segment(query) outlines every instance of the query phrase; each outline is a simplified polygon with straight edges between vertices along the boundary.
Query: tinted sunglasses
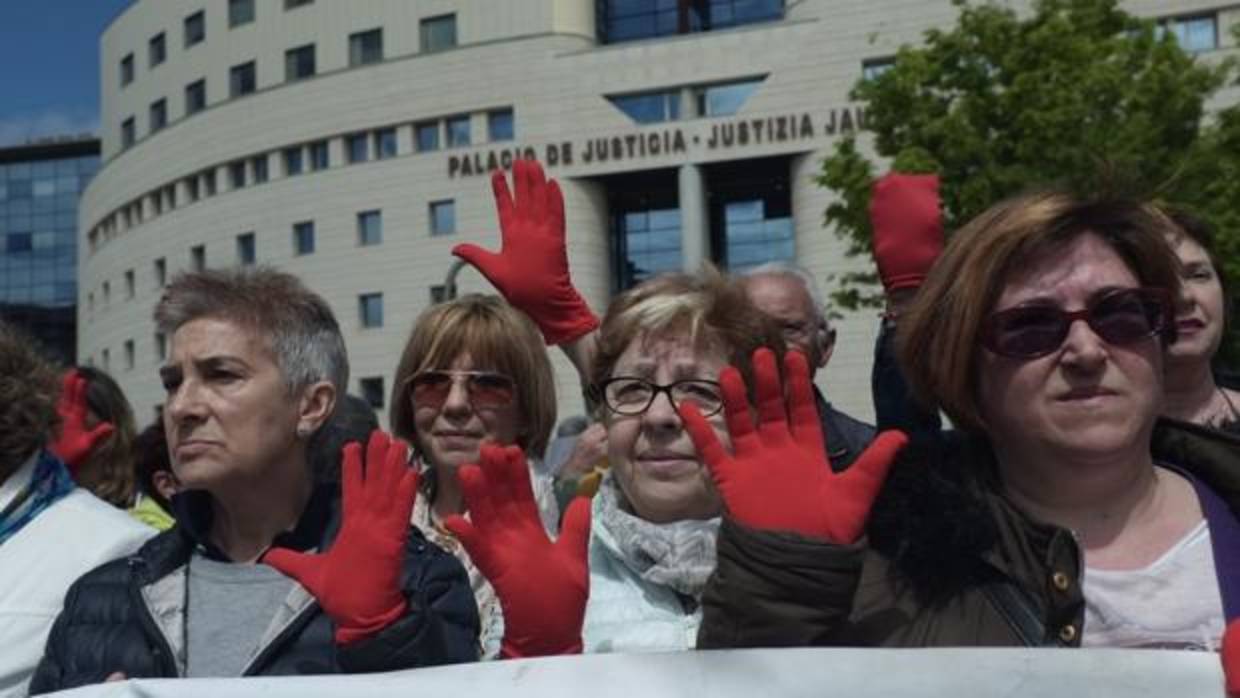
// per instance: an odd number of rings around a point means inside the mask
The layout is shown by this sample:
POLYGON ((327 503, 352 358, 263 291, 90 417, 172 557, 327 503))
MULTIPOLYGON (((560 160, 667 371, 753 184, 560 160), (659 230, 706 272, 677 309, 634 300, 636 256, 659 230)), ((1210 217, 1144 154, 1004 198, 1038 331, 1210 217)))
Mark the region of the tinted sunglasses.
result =
POLYGON ((516 390, 515 382, 507 376, 499 373, 480 371, 430 370, 418 373, 409 379, 412 399, 416 407, 440 407, 447 399, 456 381, 464 380, 471 405, 475 408, 497 408, 509 406, 514 402, 516 390))
POLYGON ((1108 343, 1116 346, 1131 344, 1170 330, 1171 307, 1168 294, 1161 289, 1135 288, 1115 290, 1096 297, 1082 310, 1069 312, 1050 305, 1019 306, 991 314, 981 328, 981 344, 994 353, 1015 359, 1035 359, 1052 353, 1060 347, 1068 336, 1072 322, 1083 319, 1095 334, 1108 343))

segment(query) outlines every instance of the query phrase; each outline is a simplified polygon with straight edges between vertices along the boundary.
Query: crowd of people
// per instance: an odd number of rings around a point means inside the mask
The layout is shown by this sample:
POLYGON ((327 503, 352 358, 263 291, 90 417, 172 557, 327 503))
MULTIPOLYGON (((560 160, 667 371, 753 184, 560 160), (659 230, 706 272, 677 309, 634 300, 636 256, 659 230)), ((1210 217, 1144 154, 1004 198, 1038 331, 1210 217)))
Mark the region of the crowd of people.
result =
POLYGON ((599 318, 575 290, 569 270, 563 196, 535 161, 492 175, 501 233, 499 252, 467 244, 453 250, 487 278, 500 295, 472 294, 433 305, 416 318, 397 364, 386 433, 367 403, 346 394, 349 370, 345 342, 328 303, 290 274, 267 268, 190 272, 171 281, 153 312, 156 325, 172 341, 160 375, 166 394, 161 420, 139 432, 123 391, 106 373, 86 366, 57 372, 16 329, 0 323, 0 642, 0 696, 24 696, 119 679, 375 672, 472 661, 579 653, 801 646, 898 647, 988 646, 1135 647, 1220 651, 1240 608, 1240 395, 1212 370, 1231 304, 1207 224, 1167 205, 1091 194, 1039 190, 999 202, 948 237, 943 234, 936 177, 892 174, 877 182, 871 204, 875 260, 888 298, 872 371, 876 428, 834 408, 813 379, 829 366, 836 338, 813 275, 791 264, 768 264, 734 276, 712 269, 657 276, 617 295, 599 318), (558 346, 577 369, 590 412, 552 440, 557 410, 549 347, 558 346))

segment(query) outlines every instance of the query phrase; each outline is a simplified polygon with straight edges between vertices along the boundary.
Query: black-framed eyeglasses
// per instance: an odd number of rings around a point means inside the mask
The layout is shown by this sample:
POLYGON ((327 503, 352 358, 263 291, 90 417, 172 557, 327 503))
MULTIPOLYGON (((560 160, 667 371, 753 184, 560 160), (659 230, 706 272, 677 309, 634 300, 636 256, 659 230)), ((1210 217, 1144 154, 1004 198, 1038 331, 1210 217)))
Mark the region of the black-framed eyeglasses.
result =
POLYGON ((411 397, 416 407, 429 407, 438 408, 446 401, 456 380, 464 380, 471 405, 476 408, 498 408, 510 406, 515 401, 516 387, 514 379, 503 374, 484 371, 440 370, 428 370, 417 373, 409 379, 411 397))
POLYGON ((1057 350, 1067 338, 1072 322, 1083 319, 1096 335, 1115 346, 1131 344, 1167 331, 1173 315, 1168 294, 1163 289, 1143 288, 1130 288, 1111 291, 1092 299, 1085 309, 1070 312, 1051 305, 1020 306, 993 313, 983 323, 980 340, 984 347, 997 354, 1015 359, 1033 359, 1048 355, 1057 350))
POLYGON ((703 416, 713 416, 723 409, 723 399, 720 384, 716 381, 701 379, 686 379, 663 385, 658 385, 642 378, 619 376, 604 380, 599 386, 603 401, 607 408, 617 414, 627 416, 639 416, 649 408, 660 393, 666 393, 674 406, 678 409, 685 403, 695 404, 703 416))

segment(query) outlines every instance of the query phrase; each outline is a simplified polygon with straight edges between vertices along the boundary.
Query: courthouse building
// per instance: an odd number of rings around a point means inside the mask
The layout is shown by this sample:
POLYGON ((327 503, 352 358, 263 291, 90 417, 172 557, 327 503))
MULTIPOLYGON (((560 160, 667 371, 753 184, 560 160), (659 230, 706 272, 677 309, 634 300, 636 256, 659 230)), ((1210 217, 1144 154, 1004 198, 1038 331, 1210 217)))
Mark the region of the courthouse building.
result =
MULTIPOLYGON (((613 293, 662 270, 697 267, 704 259, 734 270, 773 260, 797 261, 821 279, 866 267, 868 260, 844 257, 844 244, 822 225, 830 194, 814 182, 822 160, 838 137, 861 129, 866 115, 847 95, 860 76, 883 69, 901 44, 916 43, 928 27, 953 25, 958 9, 946 0, 136 0, 102 35, 102 167, 83 197, 80 219, 79 357, 111 372, 129 392, 141 421, 153 415, 163 396, 156 372, 170 339, 156 334, 150 314, 164 284, 183 269, 261 263, 295 272, 332 304, 346 334, 352 369, 350 388, 386 412, 396 361, 415 317, 443 294, 454 244, 470 241, 497 249, 498 231, 487 173, 520 157, 536 157, 562 185, 566 201, 569 255, 575 283, 600 313, 613 293)), ((821 384, 838 407, 869 418, 869 370, 877 320, 872 310, 838 318, 839 342, 821 384)), ((1138 0, 1125 7, 1161 19, 1194 51, 1220 54, 1231 45, 1226 28, 1240 19, 1232 0, 1138 0)), ((561 417, 582 411, 576 375, 556 352, 561 417)), ((469 268, 455 277, 459 292, 491 290, 485 279, 469 268)))

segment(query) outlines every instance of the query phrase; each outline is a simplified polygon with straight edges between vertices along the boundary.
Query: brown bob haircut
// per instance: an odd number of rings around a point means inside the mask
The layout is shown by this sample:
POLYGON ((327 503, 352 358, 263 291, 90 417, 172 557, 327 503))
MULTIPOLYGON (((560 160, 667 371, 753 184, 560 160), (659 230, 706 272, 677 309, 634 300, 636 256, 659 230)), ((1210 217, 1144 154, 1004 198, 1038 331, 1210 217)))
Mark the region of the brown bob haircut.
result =
POLYGON ((497 296, 470 294, 454 300, 431 306, 418 317, 406 343, 396 371, 389 420, 393 432, 416 446, 418 442, 415 430, 410 379, 424 370, 448 369, 457 358, 467 354, 475 367, 505 374, 515 380, 517 409, 520 422, 519 444, 527 453, 541 458, 549 440, 556 418, 555 386, 550 362, 540 334, 531 321, 497 296))
MULTIPOLYGON (((1149 206, 1136 201, 1115 199, 1087 199, 1059 191, 1024 194, 996 204, 972 220, 952 236, 899 325, 897 338, 899 363, 918 398, 928 406, 940 407, 960 429, 977 432, 985 431, 977 397, 981 351, 980 335, 983 324, 1006 285, 1020 268, 1036 258, 1060 249, 1084 234, 1095 234, 1107 243, 1125 262, 1143 287, 1164 289, 1173 303, 1180 290, 1177 261, 1165 238, 1175 224, 1149 206)), ((1163 335, 1164 344, 1174 339, 1174 329, 1163 335)))
POLYGON ((56 405, 61 389, 60 380, 56 370, 38 351, 33 340, 14 326, 0 320, 0 482, 10 476, 30 457, 49 442, 60 423, 56 405))
POLYGON ((610 377, 618 359, 634 340, 647 340, 673 336, 686 336, 697 350, 717 350, 741 372, 752 394, 753 385, 752 354, 759 347, 770 347, 782 362, 785 344, 778 326, 750 302, 740 280, 724 276, 709 264, 698 274, 670 273, 653 278, 617 296, 608 308, 598 335, 598 349, 593 368, 591 394, 597 399, 601 382, 610 377))

